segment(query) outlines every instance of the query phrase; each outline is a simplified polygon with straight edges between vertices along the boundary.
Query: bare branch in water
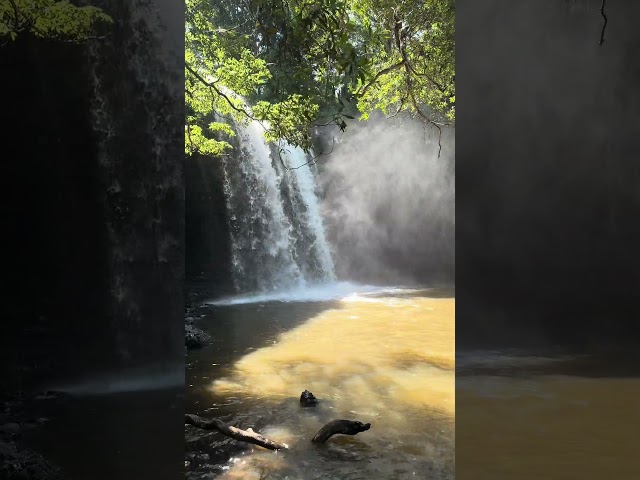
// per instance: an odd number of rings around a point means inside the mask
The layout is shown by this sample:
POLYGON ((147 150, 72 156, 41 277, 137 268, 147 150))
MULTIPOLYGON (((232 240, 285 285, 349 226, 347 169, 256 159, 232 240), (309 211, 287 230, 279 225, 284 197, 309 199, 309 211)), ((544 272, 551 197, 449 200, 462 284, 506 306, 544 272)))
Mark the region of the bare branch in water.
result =
POLYGON ((190 424, 201 429, 216 430, 225 435, 237 440, 261 446, 271 450, 284 450, 289 449, 287 445, 273 441, 253 431, 252 429, 244 430, 228 425, 220 419, 207 419, 191 414, 185 414, 185 424, 190 424))

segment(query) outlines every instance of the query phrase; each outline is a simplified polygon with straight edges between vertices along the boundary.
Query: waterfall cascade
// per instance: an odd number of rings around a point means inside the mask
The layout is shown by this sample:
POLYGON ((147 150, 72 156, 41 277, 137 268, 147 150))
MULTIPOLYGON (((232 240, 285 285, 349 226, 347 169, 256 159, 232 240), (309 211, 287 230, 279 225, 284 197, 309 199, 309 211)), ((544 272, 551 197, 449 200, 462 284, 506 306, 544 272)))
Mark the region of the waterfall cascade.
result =
POLYGON ((230 224, 232 253, 232 273, 236 290, 240 292, 277 290, 327 282, 335 279, 334 267, 315 191, 314 176, 309 165, 307 156, 302 149, 286 145, 281 153, 284 163, 293 168, 284 168, 279 159, 277 151, 264 140, 262 124, 254 121, 246 126, 236 125, 237 136, 234 155, 223 159, 225 182, 224 187, 230 224))

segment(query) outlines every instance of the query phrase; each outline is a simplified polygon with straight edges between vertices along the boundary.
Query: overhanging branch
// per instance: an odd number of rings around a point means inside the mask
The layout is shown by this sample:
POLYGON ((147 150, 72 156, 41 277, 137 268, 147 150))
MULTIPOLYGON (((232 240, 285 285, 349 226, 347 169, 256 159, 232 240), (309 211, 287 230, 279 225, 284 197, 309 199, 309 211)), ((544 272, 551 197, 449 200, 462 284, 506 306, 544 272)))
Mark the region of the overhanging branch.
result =
POLYGON ((605 0, 602 0, 600 11, 602 17, 603 17, 604 21, 601 32, 601 36, 600 38, 599 45, 602 45, 604 41, 604 35, 608 20, 606 15, 604 11, 605 5, 605 0))
POLYGON ((359 90, 353 95, 357 96, 361 96, 365 95, 368 90, 377 82, 380 77, 389 73, 405 65, 405 59, 395 64, 385 68, 378 72, 370 82, 360 90, 359 90))
POLYGON ((19 17, 19 13, 18 8, 14 0, 9 0, 14 12, 14 17, 15 29, 17 33, 20 29, 19 17))
POLYGON ((334 136, 332 143, 331 149, 327 152, 322 152, 304 163, 295 167, 288 167, 285 163, 280 153, 285 150, 278 147, 278 155, 280 162, 282 166, 285 170, 296 170, 305 166, 309 165, 314 165, 319 159, 322 156, 330 155, 335 147, 335 138, 334 136))
POLYGON ((439 133, 438 138, 438 158, 440 158, 442 145, 441 144, 442 130, 440 125, 432 120, 423 112, 420 109, 414 95, 411 94, 412 103, 417 113, 428 125, 432 125, 437 128, 439 133))
POLYGON ((401 29, 403 22, 395 15, 394 35, 396 41, 396 45, 402 57, 406 69, 411 73, 425 78, 437 88, 441 93, 445 93, 445 89, 436 81, 432 77, 425 73, 418 72, 413 66, 409 60, 406 50, 406 45, 403 40, 403 35, 401 29))
POLYGON ((226 100, 226 101, 232 109, 244 115, 251 120, 255 120, 256 119, 252 116, 245 110, 236 106, 226 94, 219 90, 213 82, 209 82, 200 75, 200 74, 187 64, 185 64, 185 68, 192 74, 202 83, 206 86, 213 90, 218 95, 226 100))

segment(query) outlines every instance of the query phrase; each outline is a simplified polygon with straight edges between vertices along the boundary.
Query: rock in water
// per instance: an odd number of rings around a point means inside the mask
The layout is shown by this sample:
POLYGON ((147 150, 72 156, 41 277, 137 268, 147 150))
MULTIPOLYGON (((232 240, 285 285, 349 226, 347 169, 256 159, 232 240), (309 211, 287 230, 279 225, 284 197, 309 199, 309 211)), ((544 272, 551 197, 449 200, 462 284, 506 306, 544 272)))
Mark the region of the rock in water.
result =
POLYGON ((312 407, 317 405, 318 401, 311 391, 306 390, 304 391, 303 391, 300 397, 300 404, 304 407, 312 407))

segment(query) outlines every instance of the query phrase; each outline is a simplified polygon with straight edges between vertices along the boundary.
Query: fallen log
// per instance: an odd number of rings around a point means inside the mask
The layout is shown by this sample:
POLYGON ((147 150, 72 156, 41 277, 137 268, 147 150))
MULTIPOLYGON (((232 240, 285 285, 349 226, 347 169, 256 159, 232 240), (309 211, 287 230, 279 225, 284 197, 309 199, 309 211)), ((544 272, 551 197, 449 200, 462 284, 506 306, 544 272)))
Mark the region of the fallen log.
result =
POLYGON ((370 423, 363 424, 363 422, 346 420, 333 420, 320 429, 316 435, 312 438, 312 443, 317 444, 323 444, 332 436, 336 434, 354 435, 367 430, 371 427, 370 423))
POLYGON ((236 440, 250 443, 272 450, 277 450, 288 449, 287 445, 273 441, 255 432, 251 428, 244 430, 228 425, 220 419, 207 419, 191 414, 185 414, 185 424, 190 424, 196 427, 209 430, 216 430, 223 434, 236 440))

